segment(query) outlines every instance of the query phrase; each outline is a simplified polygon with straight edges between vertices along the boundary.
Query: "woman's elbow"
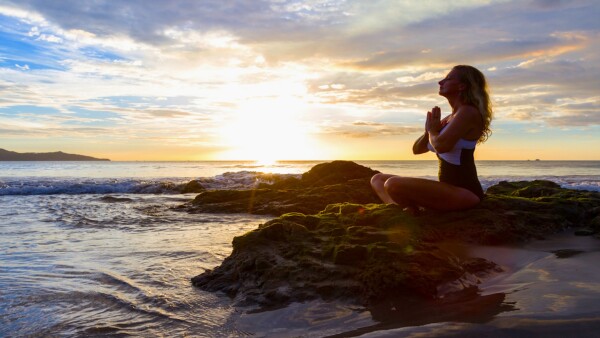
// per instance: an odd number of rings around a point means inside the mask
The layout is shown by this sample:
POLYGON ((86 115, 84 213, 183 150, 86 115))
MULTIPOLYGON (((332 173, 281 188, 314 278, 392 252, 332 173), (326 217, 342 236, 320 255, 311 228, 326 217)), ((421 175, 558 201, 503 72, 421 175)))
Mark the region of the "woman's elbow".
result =
POLYGON ((416 144, 415 144, 412 149, 414 155, 422 154, 428 152, 429 150, 427 146, 428 145, 416 144))
POLYGON ((436 151, 436 153, 444 153, 448 152, 452 150, 452 146, 444 143, 436 143, 438 144, 434 144, 433 146, 436 151))

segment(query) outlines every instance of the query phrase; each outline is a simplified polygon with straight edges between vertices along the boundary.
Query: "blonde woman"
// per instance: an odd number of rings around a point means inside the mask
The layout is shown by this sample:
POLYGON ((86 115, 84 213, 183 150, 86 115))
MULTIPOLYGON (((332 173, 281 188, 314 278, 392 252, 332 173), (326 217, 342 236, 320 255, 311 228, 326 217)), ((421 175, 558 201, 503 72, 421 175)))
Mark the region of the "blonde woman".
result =
POLYGON ((439 160, 439 182, 425 179, 398 176, 380 173, 372 177, 371 185, 383 202, 397 204, 415 212, 420 207, 441 210, 458 210, 470 208, 478 204, 484 195, 481 185, 478 179, 473 156, 476 144, 484 142, 491 133, 490 126, 492 111, 485 76, 473 66, 459 65, 453 68, 443 80, 439 81, 439 94, 447 99, 452 109, 451 114, 441 120, 441 110, 437 106, 427 113, 425 133, 416 140, 413 146, 413 154, 420 154, 432 151, 436 153, 439 160))

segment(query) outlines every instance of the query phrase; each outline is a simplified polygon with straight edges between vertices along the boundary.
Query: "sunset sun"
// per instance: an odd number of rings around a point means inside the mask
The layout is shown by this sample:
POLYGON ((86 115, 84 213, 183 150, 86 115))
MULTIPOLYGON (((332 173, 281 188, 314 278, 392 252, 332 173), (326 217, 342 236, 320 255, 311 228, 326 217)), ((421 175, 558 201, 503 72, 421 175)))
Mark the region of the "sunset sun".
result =
POLYGON ((319 150, 302 121, 300 111, 303 104, 301 100, 291 97, 281 97, 277 98, 257 99, 250 100, 241 106, 238 112, 229 119, 224 122, 220 130, 220 135, 225 146, 228 150, 221 156, 228 160, 253 160, 263 164, 271 164, 279 160, 312 159, 320 157, 319 150))

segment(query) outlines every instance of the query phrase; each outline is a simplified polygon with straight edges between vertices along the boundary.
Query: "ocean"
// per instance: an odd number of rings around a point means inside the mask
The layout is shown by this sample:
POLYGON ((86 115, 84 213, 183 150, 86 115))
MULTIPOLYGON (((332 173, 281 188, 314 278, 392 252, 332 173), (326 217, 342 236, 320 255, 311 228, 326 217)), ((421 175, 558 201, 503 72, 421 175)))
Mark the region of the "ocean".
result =
MULTIPOLYGON (((230 254, 232 238, 255 228, 273 217, 242 214, 188 214, 173 208, 194 198, 196 194, 180 194, 181 186, 194 179, 209 189, 249 189, 266 179, 258 174, 300 175, 322 161, 290 161, 267 164, 240 161, 204 162, 0 162, 0 337, 45 336, 63 336, 314 337, 334 335, 407 337, 470 336, 510 337, 551 336, 595 336, 600 326, 600 271, 595 264, 600 258, 600 241, 591 237, 577 237, 566 234, 518 248, 473 248, 480 256, 501 257, 506 272, 481 285, 482 293, 503 293, 512 310, 500 313, 484 322, 465 321, 436 323, 417 326, 380 326, 365 309, 349 303, 315 301, 291 305, 286 308, 258 313, 234 306, 225 295, 206 292, 191 286, 190 278, 217 265, 230 254), (585 252, 572 259, 558 259, 551 252, 555 247, 580 249, 585 252)), ((502 180, 551 180, 567 188, 600 191, 600 161, 478 161, 477 166, 484 189, 502 180)), ((355 161, 361 164, 386 173, 435 179, 437 175, 437 161, 355 161)))

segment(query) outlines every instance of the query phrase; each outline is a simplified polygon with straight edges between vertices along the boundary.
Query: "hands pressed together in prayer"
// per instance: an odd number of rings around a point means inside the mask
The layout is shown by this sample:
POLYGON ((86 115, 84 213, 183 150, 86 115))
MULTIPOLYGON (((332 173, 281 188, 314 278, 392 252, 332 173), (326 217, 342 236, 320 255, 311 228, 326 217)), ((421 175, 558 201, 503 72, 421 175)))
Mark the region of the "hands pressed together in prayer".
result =
POLYGON ((441 109, 436 105, 431 111, 427 112, 427 117, 426 121, 425 128, 428 133, 435 133, 435 134, 439 133, 442 128, 447 124, 447 119, 441 120, 441 109))

